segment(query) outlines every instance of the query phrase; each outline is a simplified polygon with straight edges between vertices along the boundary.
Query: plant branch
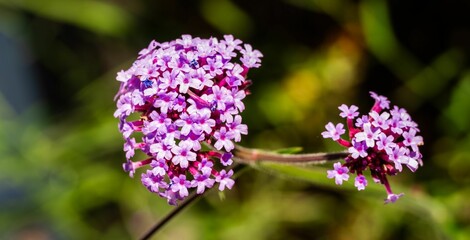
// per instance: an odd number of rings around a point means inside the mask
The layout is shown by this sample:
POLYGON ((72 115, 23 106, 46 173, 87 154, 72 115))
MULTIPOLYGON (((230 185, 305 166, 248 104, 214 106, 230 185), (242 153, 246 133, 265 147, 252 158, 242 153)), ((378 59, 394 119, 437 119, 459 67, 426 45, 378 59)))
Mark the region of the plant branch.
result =
POLYGON ((150 239, 151 236, 161 228, 169 221, 181 211, 191 203, 197 199, 199 197, 203 196, 203 194, 198 194, 197 195, 195 191, 190 194, 188 198, 179 205, 177 206, 170 212, 159 221, 141 238, 139 239, 144 240, 150 239))
MULTIPOLYGON (((208 192, 212 190, 213 189, 209 189, 204 192, 205 193, 199 194, 198 194, 194 190, 182 203, 178 205, 173 209, 159 221, 149 230, 146 232, 144 236, 139 239, 141 240, 147 240, 151 238, 153 234, 154 234, 160 229, 174 217, 185 208, 191 204, 193 202, 199 198, 201 198, 208 192)), ((233 176, 233 179, 235 179, 242 173, 245 168, 245 166, 244 165, 240 165, 235 163, 235 164, 225 170, 227 170, 237 168, 238 168, 236 172, 238 173, 233 176)))
POLYGON ((339 159, 347 157, 349 153, 345 151, 344 152, 328 153, 319 153, 297 154, 282 154, 274 152, 270 152, 263 150, 257 149, 253 149, 242 147, 237 145, 233 152, 235 156, 240 162, 250 164, 255 163, 259 161, 265 161, 285 163, 296 164, 322 164, 328 161, 339 159))

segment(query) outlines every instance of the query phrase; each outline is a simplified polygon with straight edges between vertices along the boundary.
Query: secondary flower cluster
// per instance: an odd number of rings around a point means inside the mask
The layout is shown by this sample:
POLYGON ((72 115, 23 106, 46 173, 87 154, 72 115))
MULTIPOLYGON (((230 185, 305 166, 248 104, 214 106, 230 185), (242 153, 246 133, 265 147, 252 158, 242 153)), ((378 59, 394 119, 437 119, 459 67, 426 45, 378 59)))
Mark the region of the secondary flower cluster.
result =
POLYGON ((117 109, 113 115, 120 120, 119 129, 125 139, 124 150, 126 154, 127 162, 123 164, 124 169, 132 176, 137 168, 144 166, 151 167, 141 175, 141 182, 151 191, 167 199, 170 204, 175 204, 189 195, 188 189, 193 188, 200 194, 217 183, 220 191, 233 186, 234 182, 231 178, 233 171, 217 170, 221 165, 228 166, 233 163, 231 151, 234 147, 233 141, 239 142, 242 134, 247 134, 247 126, 242 123, 242 118, 239 114, 244 110, 243 100, 247 93, 247 88, 251 83, 246 77, 249 69, 259 67, 262 54, 247 44, 242 45, 242 41, 235 39, 230 35, 224 36, 224 40, 194 38, 189 35, 184 35, 179 39, 169 42, 159 43, 153 40, 148 47, 140 51, 138 58, 128 70, 118 72, 116 79, 122 83, 118 94, 117 109), (140 161, 132 161, 136 150, 143 152, 148 157, 140 161), (203 149, 204 142, 217 150, 203 149))
POLYGON ((388 175, 395 175, 403 170, 403 165, 407 166, 413 172, 417 170, 418 166, 423 164, 419 146, 423 144, 423 138, 416 134, 420 131, 405 109, 395 106, 390 110, 390 102, 386 97, 378 95, 374 92, 370 92, 372 98, 375 99, 375 103, 368 115, 364 115, 359 118, 358 107, 354 105, 348 106, 343 104, 338 108, 341 110, 340 117, 346 118, 350 142, 340 137, 346 132, 343 124, 339 123, 335 125, 331 122, 326 125, 326 130, 322 134, 324 138, 331 138, 343 146, 348 148, 349 156, 345 157, 345 164, 337 163, 334 164, 334 170, 328 170, 327 178, 335 178, 336 184, 340 185, 344 181, 349 179, 349 172, 358 174, 355 180, 355 185, 359 190, 363 190, 367 185, 367 181, 363 174, 365 170, 369 169, 374 181, 384 185, 388 195, 385 201, 387 203, 394 202, 404 194, 394 194, 386 177, 388 175))

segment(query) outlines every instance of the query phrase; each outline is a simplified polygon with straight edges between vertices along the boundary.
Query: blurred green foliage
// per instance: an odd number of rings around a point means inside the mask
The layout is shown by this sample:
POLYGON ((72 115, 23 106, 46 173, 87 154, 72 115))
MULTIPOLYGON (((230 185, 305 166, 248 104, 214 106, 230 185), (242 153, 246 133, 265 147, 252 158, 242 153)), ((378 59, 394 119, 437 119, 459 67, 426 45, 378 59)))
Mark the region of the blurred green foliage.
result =
POLYGON ((69 23, 94 32, 97 34, 111 35, 116 36, 124 35, 128 29, 132 24, 132 20, 127 12, 117 5, 100 1, 86 0, 69 0, 65 1, 57 0, 44 0, 40 1, 30 0, 21 0, 17 1, 1 0, 0 3, 10 8, 28 11, 43 17, 65 23, 69 23))
POLYGON ((470 35, 469 4, 463 1, 434 1, 422 2, 371 0, 316 0, 254 1, 214 0, 192 1, 68 0, 64 1, 0 0, 0 239, 136 239, 172 208, 142 187, 138 178, 131 179, 121 170, 123 141, 117 130, 117 120, 112 118, 115 106, 112 100, 119 86, 114 79, 117 71, 129 67, 139 51, 152 39, 167 41, 186 33, 203 37, 232 34, 263 52, 263 65, 248 74, 254 83, 245 103, 244 121, 248 124, 250 133, 242 142, 245 146, 272 149, 302 146, 305 151, 335 151, 341 149, 336 144, 322 139, 320 134, 326 122, 339 120, 337 106, 343 103, 359 105, 363 113, 373 104, 367 92, 373 90, 390 97, 392 103, 407 108, 420 127, 425 140, 424 165, 416 174, 406 172, 390 179, 395 192, 405 192, 405 197, 394 205, 382 205, 385 192, 381 186, 372 184, 365 191, 355 192, 350 181, 339 188, 325 176, 330 164, 320 167, 261 164, 242 174, 222 201, 215 190, 176 217, 154 239, 468 239, 470 235, 470 177, 470 71, 468 63, 470 35))

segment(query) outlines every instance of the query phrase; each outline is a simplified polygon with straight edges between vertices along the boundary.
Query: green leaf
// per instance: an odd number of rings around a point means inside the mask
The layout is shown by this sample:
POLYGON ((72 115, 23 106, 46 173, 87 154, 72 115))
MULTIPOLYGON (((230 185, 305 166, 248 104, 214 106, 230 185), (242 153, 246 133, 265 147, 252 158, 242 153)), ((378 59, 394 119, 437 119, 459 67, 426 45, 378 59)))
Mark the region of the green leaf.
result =
POLYGON ((304 149, 301 147, 296 146, 298 147, 293 147, 280 149, 273 151, 280 154, 294 154, 299 153, 304 149))
POLYGON ((202 16, 211 24, 216 28, 222 32, 229 34, 234 34, 238 36, 246 36, 251 30, 253 25, 249 15, 247 14, 240 8, 230 0, 206 0, 201 3, 201 8, 202 16))
POLYGON ((34 0, 12 1, 4 0, 0 0, 0 5, 4 5, 29 11, 40 16, 58 21, 69 23, 95 32, 101 34, 115 36, 121 35, 127 31, 131 24, 131 18, 127 13, 116 5, 101 1, 81 0, 69 0, 65 1, 61 0, 44 0, 40 1, 34 0))

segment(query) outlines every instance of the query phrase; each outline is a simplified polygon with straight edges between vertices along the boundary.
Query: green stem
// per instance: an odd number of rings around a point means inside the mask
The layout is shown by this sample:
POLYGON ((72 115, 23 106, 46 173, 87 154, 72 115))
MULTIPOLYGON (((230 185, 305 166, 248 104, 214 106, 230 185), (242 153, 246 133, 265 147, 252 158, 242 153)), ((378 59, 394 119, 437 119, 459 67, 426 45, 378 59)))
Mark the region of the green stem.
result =
POLYGON ((259 161, 265 161, 285 163, 292 164, 322 164, 328 161, 335 160, 347 157, 349 153, 345 151, 344 152, 328 153, 319 153, 297 154, 282 154, 274 152, 270 152, 258 149, 252 149, 239 146, 236 146, 233 152, 238 161, 242 163, 250 164, 255 163, 259 161))

